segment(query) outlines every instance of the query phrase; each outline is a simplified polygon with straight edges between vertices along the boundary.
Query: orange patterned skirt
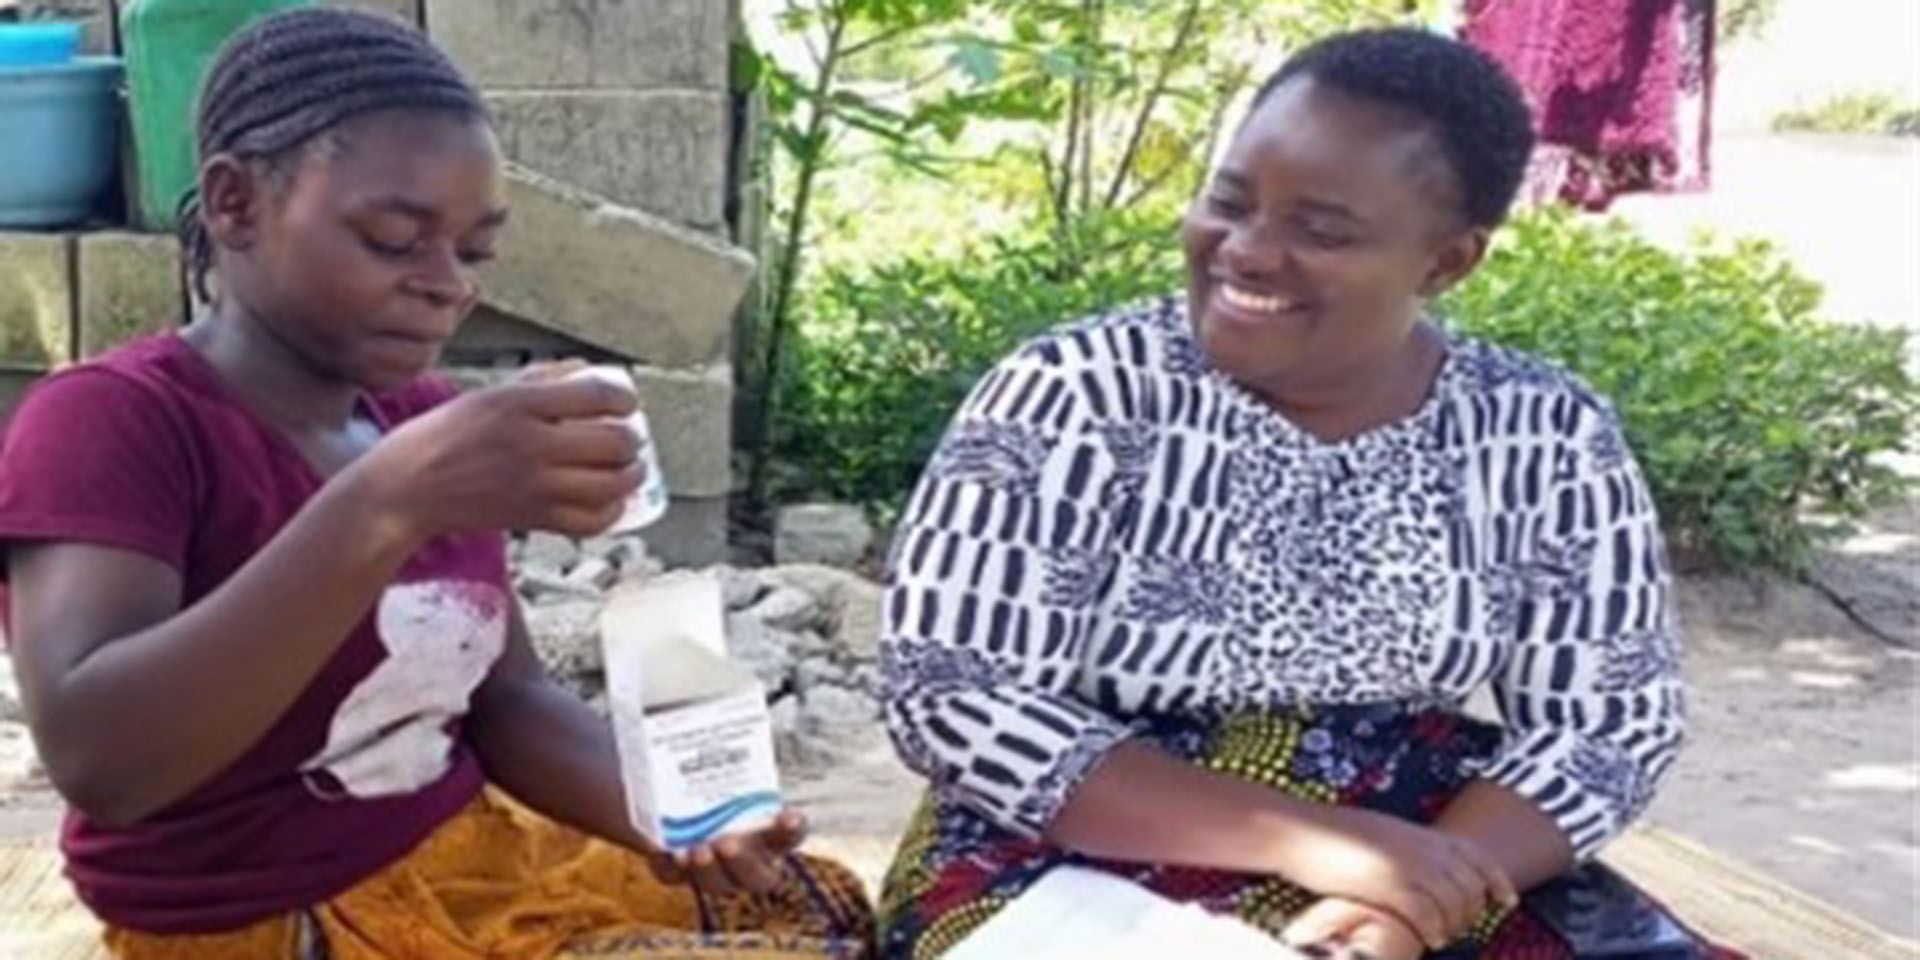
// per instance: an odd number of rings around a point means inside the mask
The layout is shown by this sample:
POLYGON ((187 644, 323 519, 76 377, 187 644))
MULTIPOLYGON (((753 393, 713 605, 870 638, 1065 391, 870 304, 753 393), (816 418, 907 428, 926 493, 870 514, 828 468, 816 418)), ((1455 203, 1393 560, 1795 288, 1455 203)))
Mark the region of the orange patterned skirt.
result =
POLYGON ((478 798, 403 859, 343 894, 307 910, 271 919, 241 930, 211 935, 155 935, 115 928, 105 934, 111 953, 127 960, 280 960, 391 960, 489 958, 646 958, 650 960, 860 960, 871 955, 873 920, 860 880, 840 865, 803 856, 789 860, 790 883, 770 894, 711 897, 655 880, 641 857, 533 814, 492 791, 478 798))

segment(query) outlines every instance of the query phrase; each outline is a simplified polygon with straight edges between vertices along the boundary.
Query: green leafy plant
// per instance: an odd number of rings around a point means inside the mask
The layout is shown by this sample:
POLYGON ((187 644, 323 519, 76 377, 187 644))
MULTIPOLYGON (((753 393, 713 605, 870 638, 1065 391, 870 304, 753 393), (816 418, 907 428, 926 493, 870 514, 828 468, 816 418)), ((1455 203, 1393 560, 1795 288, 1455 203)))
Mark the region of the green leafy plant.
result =
POLYGON ((1902 449, 1920 425, 1920 391, 1905 364, 1906 331, 1827 322, 1815 316, 1822 293, 1765 242, 1743 241, 1676 253, 1641 238, 1623 223, 1583 221, 1561 210, 1526 216, 1509 227, 1487 264, 1445 303, 1445 313, 1467 332, 1560 361, 1614 401, 1645 471, 1676 554, 1735 568, 1797 569, 1815 543, 1837 528, 1814 517, 1844 519, 1885 502, 1904 486, 1884 457, 1902 449))
MULTIPOLYGON (((1614 401, 1648 478, 1677 556, 1735 569, 1795 570, 1838 522, 1890 500, 1904 483, 1884 462, 1920 428, 1920 390, 1905 365, 1905 332, 1827 322, 1816 316, 1821 292, 1764 242, 1744 241, 1676 253, 1641 238, 1626 226, 1552 210, 1527 214, 1508 227, 1485 267, 1441 306, 1448 321, 1468 333, 1559 361, 1614 401)), ((1092 222, 1081 240, 1100 252, 1079 272, 1058 274, 1048 226, 949 256, 908 256, 864 270, 828 270, 808 297, 810 316, 780 387, 782 415, 776 429, 777 493, 861 502, 886 515, 906 497, 952 412, 980 375, 1021 341, 1058 324, 1133 300, 1181 289, 1182 274, 1172 211, 1092 222)))
POLYGON ((981 375, 1025 339, 1058 325, 1119 304, 1178 289, 1183 275, 1172 213, 1118 215, 1081 223, 1077 240, 1098 253, 1072 274, 1058 274, 1051 228, 1034 229, 1015 239, 994 239, 954 256, 908 257, 860 270, 827 269, 808 298, 810 315, 781 380, 775 435, 776 491, 784 498, 819 496, 869 505, 885 517, 906 498, 952 413, 981 375))
POLYGON ((1849 133, 1888 134, 1910 136, 1920 135, 1920 108, 1886 91, 1865 91, 1838 94, 1810 106, 1797 107, 1781 112, 1772 121, 1773 130, 1780 132, 1849 133))
POLYGON ((825 188, 835 171, 864 170, 869 182, 847 190, 847 204, 864 211, 871 201, 867 187, 903 170, 920 181, 986 197, 1024 223, 1040 210, 1052 244, 1032 251, 1052 257, 1048 274, 1063 277, 1096 270, 1107 225, 1183 201, 1200 181, 1235 100, 1275 51, 1345 28, 1429 19, 1444 0, 781 0, 764 0, 782 37, 804 39, 805 54, 781 56, 747 43, 738 51, 735 88, 758 93, 766 105, 775 228, 762 307, 743 344, 741 367, 747 411, 741 433, 751 461, 748 501, 762 504, 771 465, 767 450, 782 394, 765 386, 782 377, 794 329, 812 309, 799 303, 810 269, 832 265, 817 247, 822 223, 843 219, 825 188))
POLYGON ((1716 28, 1718 41, 1724 44, 1763 38, 1771 24, 1778 16, 1780 0, 1724 0, 1719 8, 1716 28))

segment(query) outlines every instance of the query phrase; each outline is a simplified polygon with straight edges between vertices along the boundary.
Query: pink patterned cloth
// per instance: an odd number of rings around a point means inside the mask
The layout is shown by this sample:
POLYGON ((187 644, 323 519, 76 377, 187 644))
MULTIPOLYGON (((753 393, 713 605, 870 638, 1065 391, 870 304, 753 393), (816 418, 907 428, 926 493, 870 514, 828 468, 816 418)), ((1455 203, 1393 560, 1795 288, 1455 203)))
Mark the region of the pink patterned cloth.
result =
POLYGON ((1587 209, 1602 210, 1620 193, 1701 189, 1708 183, 1713 69, 1714 0, 1467 0, 1462 38, 1499 61, 1518 81, 1532 108, 1541 141, 1527 189, 1535 201, 1555 197, 1587 209))

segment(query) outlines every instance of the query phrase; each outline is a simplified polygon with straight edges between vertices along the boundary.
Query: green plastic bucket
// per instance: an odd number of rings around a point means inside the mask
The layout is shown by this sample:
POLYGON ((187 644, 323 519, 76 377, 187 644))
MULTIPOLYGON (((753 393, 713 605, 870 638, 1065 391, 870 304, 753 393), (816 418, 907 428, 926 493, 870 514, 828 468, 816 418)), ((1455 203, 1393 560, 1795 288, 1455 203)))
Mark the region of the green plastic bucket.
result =
POLYGON ((121 15, 134 143, 137 202, 130 204, 140 225, 152 230, 172 230, 180 202, 197 178, 194 138, 194 108, 200 84, 214 57, 229 38, 258 18, 285 9, 312 5, 312 0, 135 0, 121 15))

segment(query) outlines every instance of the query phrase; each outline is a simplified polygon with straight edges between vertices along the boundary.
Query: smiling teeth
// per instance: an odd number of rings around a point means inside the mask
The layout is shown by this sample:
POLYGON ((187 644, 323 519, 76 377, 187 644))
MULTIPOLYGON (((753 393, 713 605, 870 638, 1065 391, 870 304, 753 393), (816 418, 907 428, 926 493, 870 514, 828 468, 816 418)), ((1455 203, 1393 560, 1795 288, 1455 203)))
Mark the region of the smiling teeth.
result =
POLYGON ((1292 302, 1277 296, 1262 295, 1253 293, 1232 285, 1224 285, 1222 289, 1223 299, 1232 306, 1244 310, 1263 313, 1277 313, 1295 306, 1292 302))

